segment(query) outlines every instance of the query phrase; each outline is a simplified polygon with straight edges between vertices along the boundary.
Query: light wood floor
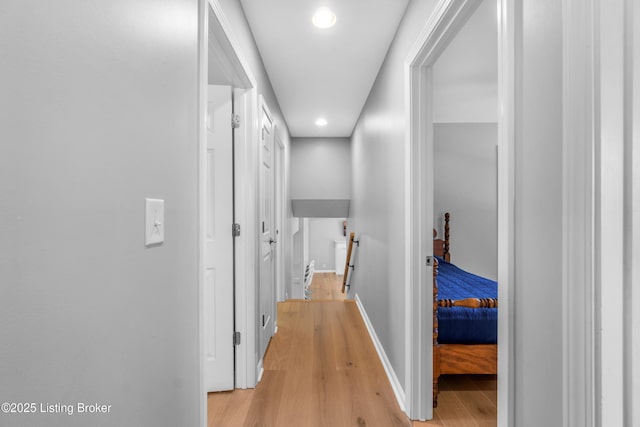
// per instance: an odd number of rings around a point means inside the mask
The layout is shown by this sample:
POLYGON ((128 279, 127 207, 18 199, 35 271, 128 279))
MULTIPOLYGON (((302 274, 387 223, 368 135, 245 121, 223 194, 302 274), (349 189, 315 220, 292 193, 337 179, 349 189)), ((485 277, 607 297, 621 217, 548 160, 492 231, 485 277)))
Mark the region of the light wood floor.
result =
POLYGON ((310 287, 312 300, 336 300, 341 301, 345 300, 346 295, 341 292, 343 276, 332 273, 314 273, 310 287))
POLYGON ((496 426, 496 376, 446 376, 442 378, 439 405, 435 412, 433 421, 412 423, 400 409, 356 305, 353 301, 326 301, 289 301, 278 304, 278 332, 272 340, 265 356, 263 378, 255 389, 208 394, 208 425, 229 427, 252 426, 304 427, 377 426, 385 427, 402 426, 496 426))

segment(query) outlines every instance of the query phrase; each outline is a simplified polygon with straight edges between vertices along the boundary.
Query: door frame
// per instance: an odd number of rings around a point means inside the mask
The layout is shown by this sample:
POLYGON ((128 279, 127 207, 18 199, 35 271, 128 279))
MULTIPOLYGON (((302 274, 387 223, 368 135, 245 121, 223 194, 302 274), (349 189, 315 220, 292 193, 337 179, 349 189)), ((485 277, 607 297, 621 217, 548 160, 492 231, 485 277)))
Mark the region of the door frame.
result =
MULTIPOLYGON (((434 192, 433 179, 432 66, 483 0, 446 0, 439 3, 409 52, 405 64, 405 96, 408 115, 405 162, 406 166, 406 260, 405 264, 406 282, 406 374, 405 381, 407 413, 412 420, 433 419, 432 396, 433 364, 432 340, 433 268, 425 266, 425 258, 432 255, 433 199, 434 192)), ((497 2, 499 12, 498 33, 498 77, 499 99, 498 144, 498 280, 501 308, 499 312, 498 351, 498 426, 513 425, 514 405, 513 395, 514 379, 512 374, 514 361, 513 312, 510 302, 513 294, 514 250, 514 171, 515 53, 514 6, 512 0, 492 0, 497 2)))
POLYGON ((565 243, 564 253, 563 302, 563 352, 565 425, 637 425, 640 420, 638 405, 633 405, 640 393, 640 376, 636 368, 640 343, 640 323, 633 310, 640 298, 634 287, 639 267, 638 198, 638 157, 637 145, 640 122, 637 118, 640 96, 638 72, 640 47, 640 38, 636 30, 640 21, 640 11, 631 0, 604 1, 600 0, 564 0, 563 5, 563 69, 564 87, 563 184, 565 243))
POLYGON ((595 312, 599 292, 594 268, 595 244, 595 224, 597 220, 595 213, 595 188, 596 116, 596 44, 595 12, 597 0, 564 0, 563 5, 563 198, 562 220, 563 236, 563 268, 562 287, 563 309, 563 391, 564 425, 573 427, 599 425, 597 411, 595 403, 599 380, 597 372, 598 347, 597 320, 595 312))
POLYGON ((204 273, 205 225, 205 214, 204 210, 206 174, 206 119, 210 42, 216 47, 213 52, 222 64, 223 71, 234 87, 234 111, 241 116, 240 127, 234 131, 234 175, 236 191, 235 204, 236 222, 241 223, 241 235, 235 239, 236 264, 245 267, 236 269, 235 280, 235 330, 241 333, 241 343, 235 347, 235 388, 245 388, 256 387, 256 366, 255 343, 256 333, 255 310, 251 309, 256 299, 255 279, 256 275, 255 262, 257 237, 255 233, 255 207, 257 190, 255 186, 257 158, 254 147, 258 133, 256 120, 258 108, 257 83, 228 20, 224 14, 218 0, 200 0, 198 11, 198 185, 197 193, 198 201, 198 316, 200 412, 200 426, 207 426, 207 395, 204 380, 204 354, 205 342, 204 295, 205 277, 204 273))
MULTIPOLYGON (((274 124, 274 136, 275 140, 274 149, 274 164, 275 190, 275 197, 274 201, 275 205, 275 229, 279 232, 276 236, 277 243, 276 244, 275 282, 276 296, 276 302, 281 302, 285 300, 285 282, 284 275, 285 269, 283 245, 285 236, 284 232, 285 222, 286 203, 285 194, 285 147, 283 142, 278 133, 278 126, 274 124)), ((277 320, 277 308, 276 310, 276 322, 277 320)))

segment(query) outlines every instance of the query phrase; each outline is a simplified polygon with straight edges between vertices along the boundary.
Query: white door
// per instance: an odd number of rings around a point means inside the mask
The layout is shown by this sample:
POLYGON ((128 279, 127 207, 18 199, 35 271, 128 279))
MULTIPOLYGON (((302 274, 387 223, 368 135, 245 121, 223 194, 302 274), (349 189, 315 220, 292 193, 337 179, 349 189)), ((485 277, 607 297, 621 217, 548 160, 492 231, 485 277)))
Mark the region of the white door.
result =
POLYGON ((260 347, 259 358, 263 357, 270 339, 274 335, 275 309, 274 280, 274 266, 276 237, 274 229, 274 198, 273 147, 274 143, 273 130, 273 122, 266 106, 262 102, 261 115, 260 150, 260 251, 260 260, 259 315, 260 347))
POLYGON ((232 95, 231 88, 227 86, 209 86, 206 122, 207 132, 205 203, 205 276, 204 297, 205 327, 205 382, 207 391, 229 390, 234 388, 234 358, 233 329, 234 325, 233 240, 232 232, 233 214, 233 148, 231 119, 232 115, 232 95))

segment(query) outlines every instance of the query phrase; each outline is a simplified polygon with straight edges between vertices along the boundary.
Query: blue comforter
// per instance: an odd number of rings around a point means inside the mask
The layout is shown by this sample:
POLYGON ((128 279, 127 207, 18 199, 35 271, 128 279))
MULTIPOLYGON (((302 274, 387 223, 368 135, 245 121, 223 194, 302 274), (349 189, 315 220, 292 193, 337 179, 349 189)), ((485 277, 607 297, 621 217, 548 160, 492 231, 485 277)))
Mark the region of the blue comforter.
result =
MULTIPOLYGON (((497 342, 497 308, 483 308, 477 309, 462 307, 438 307, 438 313, 439 333, 438 342, 444 344, 448 343, 467 344, 492 344, 497 342)), ((497 283, 493 281, 465 271, 437 256, 438 262, 438 274, 436 278, 438 286, 438 300, 448 299, 457 300, 468 298, 497 298, 497 283)))

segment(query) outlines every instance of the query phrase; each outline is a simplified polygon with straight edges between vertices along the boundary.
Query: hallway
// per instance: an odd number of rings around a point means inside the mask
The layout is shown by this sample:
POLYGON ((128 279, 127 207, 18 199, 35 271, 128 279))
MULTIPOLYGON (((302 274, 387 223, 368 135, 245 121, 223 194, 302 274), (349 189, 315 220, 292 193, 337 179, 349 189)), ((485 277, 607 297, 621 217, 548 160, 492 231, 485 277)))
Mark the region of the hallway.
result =
POLYGON ((441 386, 440 407, 435 411, 434 421, 422 423, 418 422, 411 423, 399 407, 356 305, 354 301, 291 301, 278 304, 278 331, 272 340, 265 356, 263 379, 255 389, 208 394, 208 425, 229 427, 252 426, 318 426, 379 426, 383 427, 432 425, 437 426, 496 426, 496 377, 479 376, 476 380, 466 376, 445 379, 441 386))
POLYGON ((318 426, 410 426, 409 421, 399 407, 354 302, 319 302, 287 301, 278 305, 278 332, 272 340, 265 356, 264 375, 256 389, 208 395, 209 426, 318 426))
MULTIPOLYGON (((0 87, 0 395, 9 406, 93 403, 112 407, 109 414, 0 411, 1 427, 275 425, 281 426, 410 425, 400 407, 419 419, 430 415, 429 385, 432 332, 430 239, 437 207, 453 214, 452 252, 455 261, 496 255, 497 265, 500 304, 499 325, 500 427, 640 425, 640 305, 640 7, 635 0, 349 0, 177 0, 47 1, 1 0, 0 5, 0 51, 4 60, 0 87), (332 217, 341 240, 354 231, 358 242, 349 296, 359 301, 289 301, 276 306, 276 301, 304 297, 305 266, 316 257, 308 246, 313 230, 303 219, 332 217), (488 197, 497 198, 497 247, 472 230, 487 216, 488 197), (206 377, 217 380, 220 372, 235 375, 223 388, 240 390, 208 396, 206 377), (212 130, 223 130, 234 155, 222 155, 207 139, 212 130), (206 257, 215 249, 234 257, 223 276, 206 257), (224 111, 209 103, 209 86, 225 86, 224 111), (457 131, 489 127, 494 137, 459 139, 457 131), (497 179, 481 180, 471 173, 481 165, 497 168, 497 179), (431 177, 464 186, 471 194, 463 199, 431 177), (375 350, 357 307, 361 303, 375 339, 375 350), (331 6, 330 21, 320 26, 313 16, 331 6), (211 368, 222 352, 232 355, 218 372, 211 368), (491 47, 491 53, 457 42, 469 40, 491 47), (213 291, 233 288, 223 304, 213 291), (436 132, 453 143, 436 145, 436 132), (491 31, 475 18, 490 17, 491 31), (279 329, 265 354, 277 319, 279 329), (208 215, 219 207, 226 215, 208 215)), ((443 377, 432 426, 496 425, 496 377, 443 377)), ((329 242, 317 271, 331 271, 338 235, 329 242)))
POLYGON ((342 294, 342 286, 343 276, 332 273, 315 273, 310 287, 311 293, 311 300, 317 301, 322 300, 344 301, 346 298, 346 292, 342 294))

